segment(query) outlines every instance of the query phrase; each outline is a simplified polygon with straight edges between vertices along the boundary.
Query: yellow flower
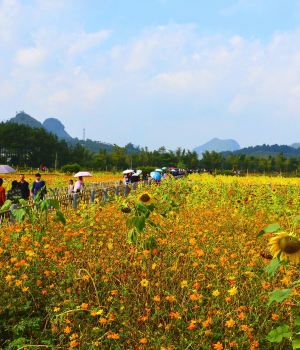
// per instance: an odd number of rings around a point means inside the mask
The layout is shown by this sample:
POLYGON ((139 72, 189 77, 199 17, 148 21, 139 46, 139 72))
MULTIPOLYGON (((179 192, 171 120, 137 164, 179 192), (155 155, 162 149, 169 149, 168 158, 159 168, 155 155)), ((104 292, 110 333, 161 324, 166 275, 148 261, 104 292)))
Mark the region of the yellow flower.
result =
POLYGON ((149 281, 145 279, 144 279, 140 282, 143 287, 147 287, 149 285, 149 281))
POLYGON ((188 284, 187 281, 182 281, 181 284, 181 288, 187 287, 188 284))
POLYGON ((277 236, 270 239, 269 244, 271 246, 270 250, 275 259, 280 253, 280 260, 291 261, 296 261, 296 263, 299 263, 300 259, 300 241, 295 237, 291 235, 290 235, 286 232, 282 232, 277 235, 277 236))
POLYGON ((219 289, 215 290, 212 294, 214 295, 212 296, 216 296, 220 295, 220 292, 217 290, 219 289))
POLYGON ((141 193, 137 199, 138 202, 141 202, 145 204, 145 205, 149 205, 152 201, 153 203, 153 199, 152 195, 147 192, 143 192, 142 195, 141 193))
POLYGON ((230 295, 234 295, 237 294, 237 287, 234 286, 232 289, 228 290, 228 291, 230 295))
POLYGON ((152 265, 152 266, 153 271, 156 267, 156 264, 154 262, 152 265))

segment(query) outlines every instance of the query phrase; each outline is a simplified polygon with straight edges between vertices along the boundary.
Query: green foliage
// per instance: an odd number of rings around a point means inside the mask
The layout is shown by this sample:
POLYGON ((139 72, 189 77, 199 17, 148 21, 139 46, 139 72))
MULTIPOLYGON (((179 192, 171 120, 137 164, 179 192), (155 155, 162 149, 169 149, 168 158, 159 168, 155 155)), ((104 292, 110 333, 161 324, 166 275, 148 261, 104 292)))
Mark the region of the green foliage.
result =
POLYGON ((283 260, 281 262, 278 258, 273 260, 272 260, 269 265, 266 268, 265 267, 263 271, 268 273, 268 277, 273 277, 276 271, 280 266, 285 266, 289 263, 283 260))
POLYGON ((216 175, 223 175, 230 176, 234 176, 234 172, 230 170, 217 170, 216 173, 216 175))
POLYGON ((289 332, 289 328, 287 325, 283 325, 276 328, 271 331, 270 332, 266 338, 268 340, 271 342, 275 342, 278 343, 282 342, 283 338, 289 338, 293 335, 291 334, 293 333, 289 332))
POLYGON ((81 170, 81 166, 78 164, 70 164, 63 166, 61 169, 62 172, 67 173, 77 173, 81 170))
POLYGON ((154 172, 156 168, 155 167, 147 166, 140 166, 138 167, 137 168, 137 169, 142 170, 143 173, 150 174, 153 170, 154 172))
POLYGON ((274 301, 279 303, 280 302, 281 302, 287 298, 288 298, 291 293, 292 293, 292 289, 290 289, 280 290, 278 289, 272 292, 271 291, 270 297, 268 303, 268 305, 271 305, 274 301))
POLYGON ((272 224, 268 226, 259 232, 256 237, 257 238, 261 236, 266 233, 271 233, 279 229, 280 229, 280 225, 276 223, 274 224, 272 224))

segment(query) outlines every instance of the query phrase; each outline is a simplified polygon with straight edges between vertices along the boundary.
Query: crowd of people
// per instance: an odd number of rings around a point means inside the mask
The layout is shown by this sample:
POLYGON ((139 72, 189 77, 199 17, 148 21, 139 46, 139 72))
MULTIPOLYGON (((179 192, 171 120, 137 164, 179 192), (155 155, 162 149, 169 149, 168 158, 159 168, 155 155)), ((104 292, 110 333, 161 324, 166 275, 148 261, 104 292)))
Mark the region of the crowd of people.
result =
POLYGON ((6 200, 10 200, 14 204, 18 204, 21 198, 27 200, 31 198, 35 198, 39 192, 40 197, 42 200, 47 191, 45 182, 41 178, 41 174, 37 173, 35 176, 35 180, 33 183, 31 190, 30 189, 29 182, 26 181, 24 174, 20 174, 19 181, 12 181, 11 189, 6 192, 5 194, 5 190, 3 186, 3 180, 4 179, 0 178, 0 209, 6 200))

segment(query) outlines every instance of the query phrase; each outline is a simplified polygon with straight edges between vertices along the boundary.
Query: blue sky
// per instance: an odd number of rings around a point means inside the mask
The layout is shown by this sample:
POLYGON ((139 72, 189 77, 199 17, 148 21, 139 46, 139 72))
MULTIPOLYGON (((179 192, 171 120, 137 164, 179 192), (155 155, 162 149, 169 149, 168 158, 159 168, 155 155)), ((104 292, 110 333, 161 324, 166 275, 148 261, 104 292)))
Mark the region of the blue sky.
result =
POLYGON ((84 127, 88 138, 123 145, 129 142, 153 149, 163 145, 168 149, 174 149, 179 146, 191 149, 217 137, 222 139, 233 138, 243 146, 267 143, 289 144, 300 141, 299 131, 300 123, 300 1, 292 0, 285 2, 277 0, 216 0, 212 1, 192 0, 34 0, 0 0, 0 93, 1 119, 5 120, 14 116, 17 111, 23 110, 42 122, 47 118, 54 117, 62 121, 71 136, 80 138, 84 127))

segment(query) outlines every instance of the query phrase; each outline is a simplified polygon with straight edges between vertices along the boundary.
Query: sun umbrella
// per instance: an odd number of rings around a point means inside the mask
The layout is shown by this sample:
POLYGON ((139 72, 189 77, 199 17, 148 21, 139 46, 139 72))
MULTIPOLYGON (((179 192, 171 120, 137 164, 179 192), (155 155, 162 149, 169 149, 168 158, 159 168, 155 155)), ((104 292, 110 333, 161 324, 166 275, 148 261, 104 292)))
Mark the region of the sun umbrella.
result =
POLYGON ((171 169, 172 172, 176 172, 176 170, 175 169, 171 169))
POLYGON ((166 167, 162 167, 163 170, 166 170, 168 168, 166 167))
POLYGON ((142 170, 136 170, 138 171, 135 173, 140 174, 142 173, 142 170))
POLYGON ((124 174, 134 173, 134 170, 124 170, 123 173, 124 174))
POLYGON ((7 165, 0 165, 0 174, 3 174, 17 172, 14 169, 7 165))
POLYGON ((155 169, 155 172, 162 172, 162 169, 155 169))
POLYGON ((84 172, 79 172, 75 175, 73 176, 76 177, 92 177, 92 175, 88 172, 86 172, 82 171, 84 172))
POLYGON ((161 174, 155 171, 150 173, 151 178, 153 178, 155 180, 161 180, 162 176, 161 174))
POLYGON ((172 169, 174 169, 174 167, 169 168, 172 169))

